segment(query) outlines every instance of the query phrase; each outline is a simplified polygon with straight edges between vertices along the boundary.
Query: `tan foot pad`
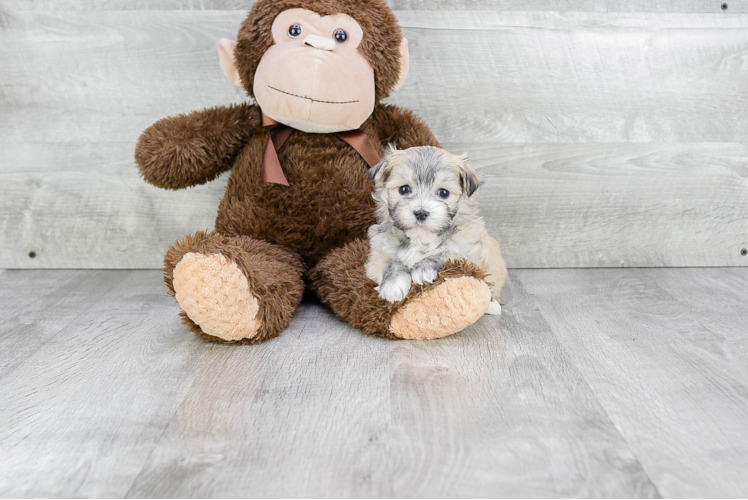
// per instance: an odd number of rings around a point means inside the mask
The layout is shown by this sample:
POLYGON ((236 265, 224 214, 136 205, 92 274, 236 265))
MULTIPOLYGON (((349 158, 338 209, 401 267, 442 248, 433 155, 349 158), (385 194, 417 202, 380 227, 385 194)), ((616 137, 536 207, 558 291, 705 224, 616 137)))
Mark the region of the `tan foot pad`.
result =
POLYGON ((440 285, 411 302, 395 314, 390 325, 390 331, 396 336, 402 339, 427 340, 445 337, 458 332, 477 321, 487 310, 491 297, 490 289, 485 282, 468 276, 456 278, 448 278, 440 285))
POLYGON ((257 335, 261 321, 257 318, 259 307, 258 299, 251 293, 247 279, 235 263, 220 254, 212 254, 186 253, 174 269, 173 276, 173 285, 178 303, 192 321, 201 327, 204 333, 228 341, 237 341, 245 338, 249 339, 257 335))

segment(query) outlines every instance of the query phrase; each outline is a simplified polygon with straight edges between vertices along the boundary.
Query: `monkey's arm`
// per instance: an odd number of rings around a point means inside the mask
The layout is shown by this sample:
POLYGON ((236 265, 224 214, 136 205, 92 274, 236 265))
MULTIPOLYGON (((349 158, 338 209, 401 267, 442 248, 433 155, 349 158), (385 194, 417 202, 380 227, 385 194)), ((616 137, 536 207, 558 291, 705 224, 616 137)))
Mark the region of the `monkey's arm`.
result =
POLYGON ((259 110, 256 105, 242 104, 238 105, 216 107, 167 118, 160 120, 144 131, 140 137, 135 152, 135 159, 141 174, 146 181, 158 187, 169 189, 179 189, 209 182, 230 168, 241 147, 249 138, 255 129, 255 124, 259 122, 259 110))
POLYGON ((392 105, 377 105, 372 117, 374 126, 379 130, 381 144, 391 144, 400 149, 405 149, 410 147, 427 145, 441 147, 426 123, 411 111, 392 105))

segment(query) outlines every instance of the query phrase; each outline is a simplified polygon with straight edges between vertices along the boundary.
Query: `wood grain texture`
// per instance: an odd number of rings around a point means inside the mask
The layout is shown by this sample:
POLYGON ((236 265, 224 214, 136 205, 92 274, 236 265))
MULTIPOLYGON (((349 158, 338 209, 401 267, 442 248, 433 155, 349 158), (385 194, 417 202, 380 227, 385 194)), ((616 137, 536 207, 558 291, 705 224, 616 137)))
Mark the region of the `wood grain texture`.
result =
POLYGON ((538 144, 489 146, 472 143, 450 145, 454 151, 470 151, 473 163, 486 178, 486 184, 480 191, 481 206, 492 233, 499 239, 510 267, 618 267, 747 265, 748 258, 740 253, 748 244, 748 145, 735 143, 655 144, 538 144))
MULTIPOLYGON (((748 12, 748 6, 743 0, 727 2, 720 0, 662 0, 658 2, 643 0, 461 0, 457 2, 450 0, 385 0, 395 10, 423 10, 542 11, 645 12, 676 13, 716 13, 727 14, 748 12), (725 3, 729 4, 727 10, 720 7, 725 3)), ((12 10, 65 10, 82 11, 94 9, 99 10, 246 10, 253 4, 253 0, 61 0, 0 0, 0 7, 12 10)))
POLYGON ((25 272, 3 274, 0 288, 13 287, 28 301, 35 300, 44 307, 16 317, 2 305, 4 315, 11 314, 11 319, 2 324, 3 339, 12 339, 19 347, 24 340, 37 348, 19 360, 19 352, 11 347, 2 350, 2 363, 8 360, 13 367, 0 375, 0 419, 3 423, 0 433, 0 496, 82 497, 123 496, 189 388, 202 359, 210 358, 213 352, 209 346, 198 346, 184 331, 172 302, 165 299, 158 272, 90 271, 79 273, 85 280, 74 292, 80 298, 84 293, 88 304, 69 303, 67 309, 59 303, 65 286, 65 275, 57 293, 39 298, 31 287, 41 287, 54 275, 25 272))
POLYGON ((392 101, 418 111, 444 141, 527 142, 742 142, 748 127, 744 120, 748 74, 744 50, 748 37, 748 16, 630 13, 611 14, 568 12, 437 12, 403 11, 398 14, 406 36, 413 39, 413 52, 419 56, 412 68, 412 77, 392 101))
MULTIPOLYGON (((411 45, 412 67, 409 82, 389 101, 413 109, 425 118, 448 149, 469 151, 490 179, 483 191, 484 210, 493 233, 501 238, 510 267, 747 265, 739 250, 746 247, 746 136, 748 15, 691 13, 717 4, 706 2, 668 2, 657 4, 668 12, 644 12, 644 2, 591 4, 581 1, 560 2, 555 12, 543 12, 543 2, 530 3, 524 11, 513 11, 509 1, 488 5, 470 1, 448 11, 442 1, 414 3, 392 2, 411 45)), ((0 227, 0 267, 159 268, 165 246, 185 234, 211 227, 225 180, 176 194, 148 188, 136 175, 131 154, 139 133, 157 119, 184 111, 245 100, 244 93, 225 82, 217 64, 216 39, 234 35, 246 11, 168 9, 232 8, 231 4, 179 1, 130 4, 134 10, 109 10, 118 4, 78 1, 57 3, 59 10, 33 11, 34 2, 0 3, 0 227)))
MULTIPOLYGON (((397 342, 366 336, 339 322, 319 304, 305 300, 289 328, 279 338, 257 346, 214 345, 199 340, 178 324, 173 299, 163 295, 158 271, 8 271, 0 276, 0 295, 16 287, 28 298, 34 284, 43 286, 59 276, 58 292, 37 302, 53 304, 73 277, 87 281, 77 289, 88 294, 92 305, 34 312, 40 325, 57 316, 58 328, 44 325, 46 340, 11 370, 0 374, 0 470, 0 497, 354 497, 555 496, 658 497, 659 492, 528 295, 516 279, 509 281, 504 317, 486 317, 458 336, 433 342, 397 342)), ((18 315, 1 325, 9 336, 28 320, 18 315)), ((5 363, 11 351, 0 350, 0 363, 5 363)), ((9 313, 2 301, 0 313, 9 313)))
POLYGON ((225 356, 220 362, 208 366, 193 386, 128 493, 127 497, 327 497, 389 497, 393 495, 389 475, 388 435, 389 403, 388 353, 393 344, 385 339, 368 337, 337 321, 331 313, 319 305, 304 306, 297 313, 289 329, 277 340, 246 348, 227 347, 225 356))
POLYGON ((748 445, 748 344, 745 337, 747 269, 521 270, 510 274, 502 317, 486 317, 457 336, 430 342, 391 341, 366 336, 337 321, 321 304, 306 299, 288 329, 278 338, 257 346, 214 345, 197 339, 179 323, 175 301, 163 293, 159 271, 0 271, 0 422, 0 497, 660 497, 746 497, 748 445))
POLYGON ((578 368, 662 495, 666 497, 741 497, 748 494, 748 480, 743 472, 748 469, 748 378, 748 360, 745 336, 745 320, 748 310, 743 297, 748 279, 746 269, 720 270, 588 270, 582 274, 573 270, 520 271, 516 272, 578 368), (741 293, 723 283, 723 275, 728 272, 741 284, 741 293))
MULTIPOLYGON (((744 144, 545 144, 488 146, 478 143, 449 143, 445 145, 456 152, 469 151, 474 165, 487 178, 479 199, 491 233, 501 241, 509 267, 628 267, 662 265, 745 265, 748 258, 740 254, 748 245, 748 169, 748 147, 744 144)), ((187 234, 212 227, 227 176, 205 186, 174 192, 158 190, 140 180, 130 158, 131 145, 120 142, 106 145, 54 143, 42 148, 27 144, 8 145, 3 153, 9 164, 27 161, 35 167, 24 171, 0 171, 0 185, 5 192, 0 199, 0 213, 10 215, 0 219, 0 251, 6 267, 159 268, 168 245, 187 234)))
POLYGON ((563 12, 570 11, 593 12, 646 12, 669 13, 719 13, 723 14, 748 12, 748 5, 742 1, 702 0, 666 0, 655 2, 644 0, 461 0, 457 2, 448 0, 388 0, 394 10, 464 10, 487 11, 544 11, 563 12), (728 3, 728 9, 721 9, 724 3, 728 3))
POLYGON ((63 271, 52 273, 45 271, 31 271, 24 273, 5 271, 0 277, 0 300, 3 306, 0 321, 0 348, 5 353, 0 368, 0 375, 11 371, 35 352, 53 336, 63 330, 66 325, 59 320, 72 311, 80 311, 91 305, 91 288, 101 287, 102 277, 94 273, 77 271, 63 271))
MULTIPOLYGON (((628 13, 466 12, 400 12, 399 17, 414 52, 411 73, 405 87, 390 100, 420 113, 442 141, 531 142, 741 142, 748 131, 744 118, 748 75, 744 47, 748 39, 748 16, 628 13)), ((217 38, 235 35, 245 12, 155 11, 32 12, 10 11, 3 13, 0 58, 7 69, 0 75, 0 81, 5 89, 0 127, 4 142, 134 142, 145 127, 161 117, 203 107, 242 101, 243 92, 226 83, 217 65, 217 38)))
POLYGON ((436 342, 397 342, 391 353, 392 420, 390 424, 392 468, 396 496, 408 498, 457 498, 634 497, 638 498, 659 497, 658 491, 582 377, 519 281, 511 274, 502 296, 506 303, 502 318, 486 317, 459 335, 436 342))
POLYGON ((24 170, 0 171, 0 190, 4 191, 0 199, 0 212, 10 216, 0 218, 0 233, 6 236, 0 240, 0 254, 12 260, 3 262, 5 267, 92 268, 160 268, 168 245, 191 232, 212 228, 220 199, 225 189, 227 175, 212 183, 182 191, 165 191, 146 184, 139 176, 132 159, 133 145, 126 143, 96 144, 52 143, 43 148, 30 144, 8 145, 3 152, 8 163, 27 162, 34 167, 24 170), (37 255, 33 260, 28 257, 31 250, 37 255))

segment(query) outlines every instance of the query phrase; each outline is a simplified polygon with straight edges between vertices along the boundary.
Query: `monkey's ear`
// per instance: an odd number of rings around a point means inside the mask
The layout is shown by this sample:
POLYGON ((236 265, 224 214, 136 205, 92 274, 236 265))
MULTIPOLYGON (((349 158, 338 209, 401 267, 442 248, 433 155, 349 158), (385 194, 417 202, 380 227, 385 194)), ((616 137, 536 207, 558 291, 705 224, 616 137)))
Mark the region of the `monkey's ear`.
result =
POLYGON ((471 197, 475 192, 483 183, 483 177, 476 171, 473 168, 469 163, 467 154, 457 157, 457 163, 464 191, 467 197, 471 197))
POLYGON ((219 61, 221 69, 228 80, 237 87, 243 87, 235 61, 234 56, 234 52, 237 42, 223 37, 219 42, 219 61))
POLYGON ((404 36, 401 41, 400 50, 400 65, 399 78, 397 83, 393 89, 393 91, 399 90, 404 84, 408 74, 409 70, 409 50, 408 41, 404 36))

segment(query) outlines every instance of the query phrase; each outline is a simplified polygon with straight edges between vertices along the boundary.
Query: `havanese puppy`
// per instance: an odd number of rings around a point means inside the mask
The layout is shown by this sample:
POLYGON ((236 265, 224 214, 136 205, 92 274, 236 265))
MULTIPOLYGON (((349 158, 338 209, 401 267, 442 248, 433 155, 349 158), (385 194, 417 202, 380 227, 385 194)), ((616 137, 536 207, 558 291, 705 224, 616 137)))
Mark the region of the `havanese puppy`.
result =
POLYGON ((384 157, 370 172, 375 185, 373 196, 377 204, 377 223, 368 230, 371 252, 366 267, 367 276, 378 284, 377 290, 380 297, 390 302, 400 301, 407 295, 413 282, 420 285, 433 282, 446 262, 453 259, 464 259, 473 262, 488 274, 486 281, 492 291, 492 300, 487 313, 500 314, 500 292, 507 276, 507 269, 497 241, 488 235, 484 220, 478 214, 477 200, 473 195, 482 183, 482 177, 468 164, 466 156, 456 156, 440 148, 425 146, 399 150, 389 146, 384 157))

